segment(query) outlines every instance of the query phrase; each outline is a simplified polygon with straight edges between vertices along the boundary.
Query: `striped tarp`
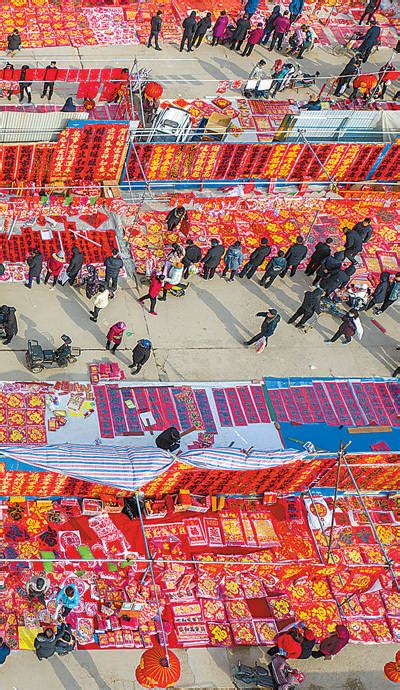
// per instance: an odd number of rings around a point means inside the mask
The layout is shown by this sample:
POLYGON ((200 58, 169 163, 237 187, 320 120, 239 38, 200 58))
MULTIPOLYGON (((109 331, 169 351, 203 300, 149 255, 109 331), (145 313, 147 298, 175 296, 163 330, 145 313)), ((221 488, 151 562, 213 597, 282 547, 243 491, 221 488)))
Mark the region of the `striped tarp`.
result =
POLYGON ((155 479, 170 468, 176 460, 192 465, 197 468, 228 470, 226 471, 263 469, 292 462, 304 458, 306 453, 293 450, 268 451, 253 451, 249 453, 234 449, 222 448, 191 450, 178 456, 154 447, 132 448, 113 446, 95 446, 72 444, 62 444, 42 447, 21 446, 1 447, 2 454, 16 461, 38 468, 59 473, 80 479, 132 491, 155 479))

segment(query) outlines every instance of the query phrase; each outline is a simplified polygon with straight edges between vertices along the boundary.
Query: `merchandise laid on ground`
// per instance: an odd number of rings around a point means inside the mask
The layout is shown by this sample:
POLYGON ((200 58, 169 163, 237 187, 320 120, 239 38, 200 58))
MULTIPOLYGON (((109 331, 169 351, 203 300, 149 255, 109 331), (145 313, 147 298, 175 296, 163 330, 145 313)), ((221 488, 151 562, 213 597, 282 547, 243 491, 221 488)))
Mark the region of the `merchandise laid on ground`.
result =
MULTIPOLYGON (((122 45, 127 44, 133 45, 147 42, 151 17, 161 7, 165 17, 161 35, 163 41, 171 43, 179 43, 181 38, 180 23, 187 13, 187 5, 178 0, 155 3, 106 2, 102 0, 64 0, 60 3, 56 4, 42 0, 29 0, 25 2, 18 0, 12 0, 1 8, 2 40, 5 41, 9 33, 16 28, 20 31, 24 46, 34 48, 58 46, 122 45)), ((327 46, 346 37, 349 29, 353 28, 362 15, 364 7, 361 3, 342 3, 337 7, 319 2, 307 4, 304 13, 304 18, 311 23, 316 32, 321 45, 327 46)), ((198 14, 211 9, 214 19, 224 7, 228 14, 234 18, 238 15, 241 9, 240 3, 236 0, 228 3, 207 2, 195 3, 198 14)), ((399 21, 389 9, 383 13, 377 11, 377 16, 385 28, 385 42, 391 46, 395 41, 395 29, 399 21)), ((261 14, 268 11, 268 5, 262 2, 253 18, 256 23, 261 14)))
MULTIPOLYGON (((160 384, 144 385, 123 381, 124 375, 117 363, 102 363, 90 364, 92 383, 57 382, 53 383, 2 383, 0 391, 0 444, 4 446, 81 444, 83 439, 86 445, 111 448, 117 446, 131 449, 155 447, 155 437, 165 429, 174 425, 182 435, 181 451, 201 451, 207 458, 207 448, 226 448, 227 458, 231 449, 255 448, 265 453, 287 449, 296 451, 335 452, 340 442, 350 440, 352 451, 394 452, 400 445, 400 397, 398 384, 392 379, 265 379, 257 382, 169 385, 160 384)), ((53 467, 57 467, 57 459, 53 458, 53 467)))
MULTIPOLYGON (((81 496, 78 484, 69 484, 75 496, 32 500, 15 497, 1 501, 2 551, 8 563, 2 574, 0 633, 11 649, 33 649, 33 641, 42 626, 54 623, 57 590, 68 584, 75 584, 80 594, 80 602, 65 619, 74 629, 80 649, 149 647, 161 640, 160 614, 169 647, 252 645, 272 645, 279 632, 304 620, 319 641, 335 629, 337 622, 346 624, 352 641, 360 643, 392 642, 400 640, 400 602, 393 581, 399 557, 399 508, 397 496, 377 495, 365 496, 363 506, 347 477, 342 484, 350 493, 338 497, 333 525, 331 550, 328 546, 334 499, 322 495, 318 487, 334 485, 336 457, 324 458, 325 470, 321 471, 321 461, 311 460, 307 476, 299 477, 299 460, 277 469, 268 483, 269 470, 241 471, 182 469, 175 489, 176 468, 168 470, 162 478, 143 485, 143 524, 138 519, 134 501, 121 498, 128 493, 106 486, 80 485, 83 492, 91 489, 96 498, 81 496), (26 584, 34 574, 45 574, 51 585, 44 604, 27 598, 26 584), (221 495, 219 487, 227 474, 240 492, 243 486, 255 493, 250 498, 221 495), (151 580, 146 553, 151 553, 155 583, 151 580), (260 485, 268 489, 256 495, 260 485), (303 496, 292 493, 302 489, 303 496)), ((359 461, 375 470, 377 488, 390 488, 392 482, 376 470, 387 462, 392 472, 398 456, 349 456, 348 463, 354 471, 359 461)), ((49 496, 58 485, 45 479, 49 496)), ((35 491, 35 473, 25 472, 32 475, 31 488, 35 491)), ((13 471, 3 470, 6 477, 13 471)), ((63 493, 69 489, 65 481, 63 493)))
MULTIPOLYGON (((154 262, 154 257, 164 257, 165 245, 174 241, 183 242, 187 236, 206 251, 212 238, 216 237, 227 247, 239 239, 245 251, 249 253, 255 249, 263 237, 267 237, 269 243, 273 248, 272 255, 280 248, 287 249, 300 233, 310 249, 330 235, 333 239, 334 251, 342 250, 345 242, 344 228, 353 227, 360 217, 371 216, 374 226, 374 234, 370 241, 364 245, 357 267, 356 277, 368 281, 376 281, 383 270, 394 274, 399 270, 398 253, 398 235, 399 215, 395 200, 390 194, 359 191, 334 198, 327 198, 322 195, 301 194, 280 196, 256 194, 245 186, 245 196, 217 196, 206 198, 194 194, 178 195, 169 200, 171 205, 183 206, 187 209, 188 221, 185 228, 169 233, 166 228, 165 219, 168 211, 140 209, 131 213, 136 222, 132 225, 129 216, 125 219, 125 236, 138 267, 143 270, 154 262)), ((116 200, 113 205, 124 218, 125 212, 122 203, 116 200)))

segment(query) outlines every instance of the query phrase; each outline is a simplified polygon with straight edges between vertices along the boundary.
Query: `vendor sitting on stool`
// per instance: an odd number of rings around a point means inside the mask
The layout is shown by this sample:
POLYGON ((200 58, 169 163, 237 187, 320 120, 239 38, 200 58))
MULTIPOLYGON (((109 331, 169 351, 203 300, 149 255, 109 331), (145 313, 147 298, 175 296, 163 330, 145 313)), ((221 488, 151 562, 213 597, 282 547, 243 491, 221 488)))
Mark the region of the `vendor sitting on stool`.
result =
POLYGON ((172 426, 162 432, 157 436, 155 440, 157 447, 172 452, 176 451, 180 446, 181 435, 177 428, 172 426))

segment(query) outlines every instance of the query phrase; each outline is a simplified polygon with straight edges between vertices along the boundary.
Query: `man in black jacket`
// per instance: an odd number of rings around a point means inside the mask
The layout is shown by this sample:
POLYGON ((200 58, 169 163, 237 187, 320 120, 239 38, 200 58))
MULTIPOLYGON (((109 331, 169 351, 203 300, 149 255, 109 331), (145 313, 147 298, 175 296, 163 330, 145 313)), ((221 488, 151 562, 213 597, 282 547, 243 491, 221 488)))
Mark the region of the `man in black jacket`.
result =
POLYGON ((271 248, 268 243, 268 239, 265 237, 261 239, 261 243, 259 247, 254 250, 250 255, 248 262, 243 266, 243 268, 239 274, 239 277, 245 277, 245 276, 249 279, 251 279, 257 269, 261 266, 265 259, 269 256, 271 252, 271 248))
POLYGON ((105 281, 106 287, 114 291, 117 289, 118 280, 119 274, 123 266, 123 262, 119 254, 118 250, 114 248, 112 251, 112 255, 105 259, 104 264, 106 269, 105 276, 105 281))
POLYGON ((172 426, 163 431, 156 437, 155 442, 157 446, 162 449, 170 452, 174 452, 180 447, 180 443, 181 435, 179 431, 176 427, 172 426))
POLYGON ((155 14, 151 19, 151 30, 148 41, 147 47, 150 48, 152 45, 152 40, 154 37, 155 43, 155 49, 159 51, 162 50, 159 46, 158 38, 161 30, 162 22, 161 16, 163 11, 159 10, 155 14))
POLYGON ((341 286, 343 282, 347 281, 347 274, 341 269, 337 269, 339 270, 329 273, 320 280, 319 286, 325 293, 325 297, 329 298, 332 293, 341 286))
POLYGON ((238 19, 235 30, 234 30, 231 41, 230 49, 240 51, 243 42, 246 37, 248 31, 250 27, 250 21, 246 12, 243 16, 238 19))
POLYGON ((268 342, 268 338, 272 336, 280 320, 280 315, 278 314, 276 309, 269 309, 265 312, 260 312, 255 315, 265 317, 262 323, 261 327, 260 332, 248 341, 245 342, 246 345, 250 345, 256 343, 261 337, 265 337, 267 346, 268 342))
POLYGON ((320 266, 323 260, 330 256, 331 252, 330 244, 333 242, 333 238, 329 237, 323 242, 318 242, 315 246, 314 250, 307 265, 305 270, 305 274, 311 276, 320 266))
POLYGON ((293 323, 300 317, 301 317, 300 321, 296 325, 297 328, 301 328, 313 315, 315 313, 320 314, 321 311, 320 306, 320 301, 323 291, 322 289, 318 287, 313 291, 307 291, 305 292, 302 304, 288 321, 288 323, 293 323))
POLYGON ((28 282, 24 285, 30 289, 31 289, 33 280, 36 280, 37 284, 40 284, 40 277, 42 269, 43 263, 43 257, 39 249, 35 249, 27 260, 27 263, 29 267, 28 282))
POLYGON ((371 224, 371 218, 367 218, 357 223, 352 229, 360 235, 361 241, 363 244, 369 241, 372 235, 373 231, 371 224))
POLYGON ((188 239, 186 244, 185 253, 182 262, 184 267, 183 278, 187 279, 189 276, 189 270, 191 265, 196 264, 200 262, 202 253, 200 248, 192 242, 194 240, 188 239))
POLYGON ((224 253, 225 249, 223 245, 219 243, 217 239, 211 239, 211 247, 201 261, 204 267, 203 278, 206 279, 212 279, 224 253))
POLYGON ((195 31, 193 43, 193 47, 198 48, 201 44, 205 35, 211 26, 211 12, 207 12, 206 16, 201 18, 197 23, 195 31))
POLYGON ((320 266, 317 270, 316 275, 313 281, 313 285, 317 285, 321 279, 325 277, 330 273, 338 271, 341 267, 343 261, 345 257, 344 255, 344 251, 338 251, 323 260, 320 266))
POLYGON ((186 42, 187 46, 187 50, 189 53, 192 49, 193 36, 195 32, 196 26, 196 12, 192 11, 190 15, 183 20, 182 26, 184 30, 180 46, 180 52, 182 52, 186 42))
POLYGON ((339 76, 334 93, 334 95, 338 97, 344 94, 345 91, 352 79, 354 77, 360 73, 360 68, 362 60, 361 55, 356 54, 347 64, 342 71, 339 76))
POLYGON ((304 243, 304 239, 302 236, 298 236, 295 243, 289 247, 285 255, 287 262, 285 269, 281 272, 280 277, 284 278, 290 266, 290 276, 293 277, 297 271, 298 267, 307 254, 307 248, 304 243))
POLYGON ((345 258, 349 259, 353 263, 355 263, 356 256, 361 252, 363 243, 362 242, 361 237, 358 232, 354 229, 345 228, 344 232, 346 236, 345 249, 345 258))
POLYGON ((14 336, 18 334, 18 327, 16 318, 15 314, 17 310, 13 307, 10 307, 4 304, 0 309, 0 311, 3 316, 4 337, 3 344, 9 344, 14 336))
POLYGON ((389 288, 390 288, 390 273, 385 271, 381 273, 379 282, 374 291, 370 300, 367 305, 365 309, 366 311, 377 305, 381 305, 384 301, 389 288))
POLYGON ((73 285, 83 265, 84 258, 83 254, 75 244, 72 248, 72 250, 70 262, 67 268, 68 281, 71 286, 73 285))

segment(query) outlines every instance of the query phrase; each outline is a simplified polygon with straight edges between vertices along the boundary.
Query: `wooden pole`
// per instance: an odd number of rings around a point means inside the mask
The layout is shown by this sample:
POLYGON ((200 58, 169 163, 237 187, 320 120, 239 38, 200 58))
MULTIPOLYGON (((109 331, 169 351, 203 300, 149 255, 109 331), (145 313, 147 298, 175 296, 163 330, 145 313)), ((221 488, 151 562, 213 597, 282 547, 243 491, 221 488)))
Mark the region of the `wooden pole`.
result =
MULTIPOLYGON (((331 556, 333 533, 334 526, 336 505, 339 485, 340 477, 341 464, 343 459, 345 449, 349 446, 351 442, 348 442, 344 447, 341 440, 338 456, 337 469, 334 497, 332 512, 332 517, 329 536, 328 545, 327 563, 329 564, 331 556)), ((334 559, 331 560, 334 562, 334 559)))

